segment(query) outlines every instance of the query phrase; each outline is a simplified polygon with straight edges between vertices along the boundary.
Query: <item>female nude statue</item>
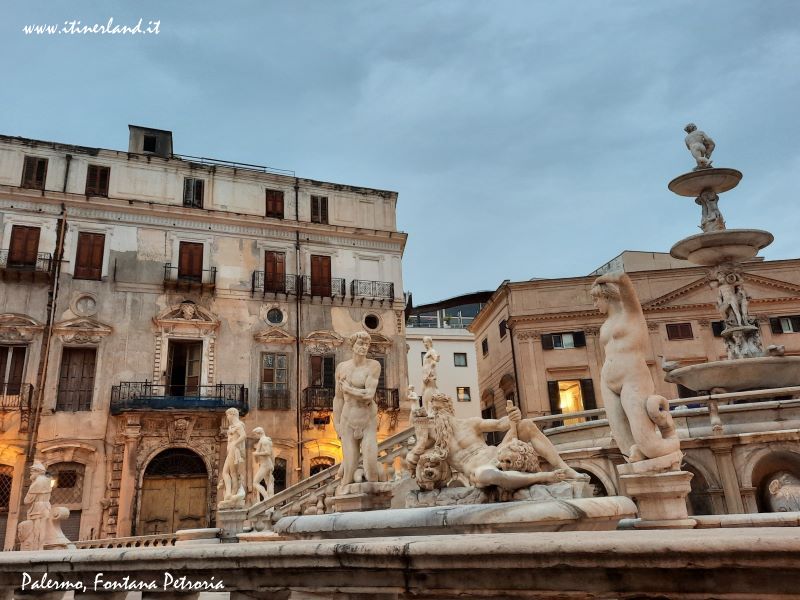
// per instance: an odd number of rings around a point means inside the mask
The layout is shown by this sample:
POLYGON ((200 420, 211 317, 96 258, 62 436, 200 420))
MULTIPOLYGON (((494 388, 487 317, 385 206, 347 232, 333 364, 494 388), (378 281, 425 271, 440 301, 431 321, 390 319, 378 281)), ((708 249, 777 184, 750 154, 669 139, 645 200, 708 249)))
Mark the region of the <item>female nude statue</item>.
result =
POLYGON ((246 436, 245 428, 239 417, 239 411, 235 408, 230 408, 225 411, 228 425, 227 438, 227 452, 222 471, 222 483, 224 487, 223 500, 218 504, 222 508, 237 508, 243 506, 245 495, 245 470, 246 436))
POLYGON ((601 390, 612 435, 629 462, 633 462, 666 456, 679 451, 680 446, 666 399, 655 394, 655 387, 645 358, 649 345, 647 325, 634 287, 629 277, 624 272, 613 272, 597 277, 591 291, 597 310, 608 315, 600 330, 599 338, 606 358, 601 373, 601 390))
POLYGON ((440 359, 439 353, 434 349, 432 339, 429 335, 422 338, 426 351, 423 360, 423 382, 422 405, 425 409, 427 414, 431 415, 431 400, 434 394, 438 393, 437 380, 437 365, 440 359))
POLYGON ((340 485, 346 485, 354 482, 360 458, 363 462, 364 473, 367 480, 373 482, 379 481, 379 471, 377 455, 377 416, 378 408, 374 398, 379 380, 381 367, 379 362, 366 357, 371 341, 369 333, 362 331, 351 335, 348 341, 353 351, 353 358, 337 365, 335 377, 336 385, 333 407, 335 429, 342 442, 343 462, 340 470, 341 478, 340 485))

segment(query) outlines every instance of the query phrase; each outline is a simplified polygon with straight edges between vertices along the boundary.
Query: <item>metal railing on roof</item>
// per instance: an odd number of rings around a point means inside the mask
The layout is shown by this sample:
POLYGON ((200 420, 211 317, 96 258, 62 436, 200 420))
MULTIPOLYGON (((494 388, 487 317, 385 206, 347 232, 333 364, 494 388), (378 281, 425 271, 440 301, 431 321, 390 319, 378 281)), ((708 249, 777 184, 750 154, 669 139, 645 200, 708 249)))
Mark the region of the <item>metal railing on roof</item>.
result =
POLYGON ((205 157, 199 157, 190 155, 172 154, 173 157, 190 162, 206 166, 222 166, 236 169, 290 176, 295 176, 295 172, 292 170, 276 168, 267 166, 216 159, 205 157))

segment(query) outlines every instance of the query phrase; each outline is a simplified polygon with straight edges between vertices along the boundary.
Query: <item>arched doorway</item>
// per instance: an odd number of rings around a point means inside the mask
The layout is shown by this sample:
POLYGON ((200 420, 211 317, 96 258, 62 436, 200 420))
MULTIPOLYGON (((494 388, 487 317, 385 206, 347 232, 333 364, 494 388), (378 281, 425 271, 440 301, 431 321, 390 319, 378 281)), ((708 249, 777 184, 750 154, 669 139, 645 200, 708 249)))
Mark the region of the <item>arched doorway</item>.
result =
POLYGON ((335 464, 335 460, 333 458, 324 456, 321 456, 310 459, 310 477, 320 472, 329 468, 335 464))
POLYGON ((172 448, 161 452, 152 459, 146 468, 142 482, 140 510, 136 533, 140 535, 172 533, 180 529, 203 528, 209 526, 207 494, 208 496, 208 474, 205 463, 200 456, 191 450, 184 448, 172 448))

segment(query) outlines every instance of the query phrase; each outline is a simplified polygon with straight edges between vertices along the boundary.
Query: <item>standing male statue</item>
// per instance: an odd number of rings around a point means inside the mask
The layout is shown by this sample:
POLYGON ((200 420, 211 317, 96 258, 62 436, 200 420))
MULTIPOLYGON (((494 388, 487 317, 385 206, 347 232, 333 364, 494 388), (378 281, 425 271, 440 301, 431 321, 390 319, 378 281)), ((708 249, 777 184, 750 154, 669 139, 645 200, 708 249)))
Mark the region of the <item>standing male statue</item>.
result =
POLYGON ((607 317, 600 330, 599 339, 604 351, 605 359, 601 374, 601 391, 611 432, 623 455, 631 462, 668 456, 680 452, 680 443, 674 427, 667 399, 655 394, 655 387, 646 360, 649 344, 648 329, 636 291, 628 275, 623 272, 613 272, 602 275, 596 279, 591 291, 596 308, 607 317))
POLYGON ((258 495, 258 502, 268 499, 274 495, 274 478, 273 474, 274 466, 273 446, 271 438, 266 435, 263 427, 256 427, 253 431, 258 437, 253 453, 257 466, 253 479, 253 485, 258 495), (266 487, 262 484, 266 483, 266 487))
POLYGON ((221 485, 225 485, 223 499, 219 503, 219 508, 243 508, 245 498, 245 479, 246 433, 244 425, 240 419, 238 409, 232 407, 226 410, 226 416, 228 425, 227 436, 227 452, 222 472, 221 485))
POLYGON ((712 162, 710 158, 715 146, 714 142, 705 132, 698 130, 696 124, 690 123, 683 128, 687 133, 685 141, 687 147, 695 159, 697 164, 695 170, 710 168, 712 162))
POLYGON ((422 405, 429 416, 431 413, 431 400, 434 394, 438 393, 437 380, 437 366, 440 359, 440 354, 433 348, 433 340, 429 335, 423 338, 423 343, 426 349, 423 359, 423 382, 422 405))
POLYGON ((336 383, 335 394, 333 402, 334 426, 342 444, 343 460, 340 472, 342 486, 355 482, 355 474, 361 459, 367 481, 374 482, 379 481, 379 471, 377 453, 377 417, 378 409, 375 397, 382 367, 378 361, 366 357, 372 339, 367 332, 361 331, 350 336, 348 342, 352 349, 353 354, 352 358, 337 365, 335 376, 336 383))

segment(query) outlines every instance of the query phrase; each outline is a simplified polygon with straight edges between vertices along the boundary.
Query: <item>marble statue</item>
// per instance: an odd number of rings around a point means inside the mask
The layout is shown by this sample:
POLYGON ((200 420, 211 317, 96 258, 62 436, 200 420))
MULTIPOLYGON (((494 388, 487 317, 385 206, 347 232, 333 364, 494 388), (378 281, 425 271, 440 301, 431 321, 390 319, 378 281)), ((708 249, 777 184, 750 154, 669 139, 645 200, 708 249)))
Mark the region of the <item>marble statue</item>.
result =
POLYGON ((51 507, 50 500, 53 484, 52 480, 46 473, 46 469, 40 461, 35 460, 30 468, 30 478, 31 482, 24 500, 24 504, 30 504, 27 515, 27 519, 18 524, 18 533, 21 550, 36 550, 74 547, 62 532, 60 521, 65 520, 69 515, 69 510, 65 507, 51 507))
POLYGON ((423 339, 423 343, 426 349, 426 352, 423 358, 423 381, 422 404, 423 407, 430 416, 431 413, 431 400, 434 394, 438 393, 437 380, 437 366, 440 359, 440 354, 433 348, 433 339, 426 335, 423 339))
POLYGON ((655 386, 646 361, 649 349, 649 338, 647 326, 634 286, 627 274, 620 272, 611 272, 597 278, 591 290, 596 308, 608 316, 600 329, 599 338, 605 357, 601 375, 601 390, 612 435, 629 463, 669 456, 680 452, 680 444, 669 410, 668 400, 655 394, 655 386))
POLYGON ((695 170, 710 168, 712 162, 710 158, 715 146, 714 142, 705 132, 698 130, 695 124, 689 122, 684 129, 687 133, 685 141, 687 147, 695 159, 697 164, 695 170))
MULTIPOLYGON (((536 484, 555 483, 568 479, 586 479, 565 463, 549 440, 541 432, 533 421, 521 419, 521 412, 509 402, 507 406, 508 416, 499 419, 484 419, 480 417, 464 418, 455 417, 452 399, 445 394, 437 393, 432 397, 433 435, 421 435, 417 444, 405 458, 408 463, 415 466, 423 459, 430 473, 424 473, 426 479, 431 479, 438 473, 445 471, 436 461, 446 462, 450 470, 458 472, 468 478, 471 485, 477 488, 492 486, 511 491, 536 484), (554 470, 544 471, 536 461, 536 470, 523 471, 497 468, 499 454, 505 450, 512 453, 503 456, 511 456, 519 452, 519 443, 531 447, 531 452, 543 458, 554 470), (509 432, 499 447, 488 445, 483 434, 493 431, 509 432)), ((513 457, 504 466, 520 463, 513 457)))
POLYGON ((422 407, 422 403, 421 398, 415 391, 415 387, 413 385, 409 385, 407 389, 407 393, 406 397, 409 402, 412 411, 416 408, 422 407))
POLYGON ((702 207, 700 227, 704 233, 725 230, 726 228, 724 219, 721 212, 718 207, 719 196, 711 190, 705 190, 694 201, 702 207))
POLYGON ((726 324, 736 327, 744 326, 748 324, 745 319, 745 315, 742 314, 741 295, 738 293, 736 284, 739 279, 733 274, 727 274, 720 272, 716 276, 716 285, 719 296, 717 307, 726 324))
POLYGON ((253 449, 253 454, 257 467, 253 479, 253 486, 257 493, 259 502, 268 499, 274 495, 274 475, 273 477, 274 463, 273 446, 271 438, 266 435, 264 429, 260 427, 256 427, 252 432, 259 437, 253 449))
POLYGON ((789 512, 800 511, 800 479, 793 474, 787 471, 782 471, 772 475, 767 486, 767 490, 766 499, 770 512, 789 512))
POLYGON ((232 407, 226 410, 226 414, 228 426, 227 435, 227 453, 223 467, 220 485, 224 485, 223 497, 219 504, 220 509, 230 509, 243 508, 245 499, 245 479, 246 433, 244 424, 240 419, 238 410, 232 407))
POLYGON ((334 426, 342 444, 343 460, 339 473, 341 486, 356 482, 355 476, 361 460, 363 463, 363 472, 368 482, 379 482, 380 476, 377 455, 377 417, 378 409, 375 396, 381 369, 380 362, 366 357, 371 341, 370 335, 366 332, 360 331, 350 336, 348 342, 352 349, 353 354, 352 358, 337 365, 335 376, 336 383, 335 394, 333 402, 334 426))

